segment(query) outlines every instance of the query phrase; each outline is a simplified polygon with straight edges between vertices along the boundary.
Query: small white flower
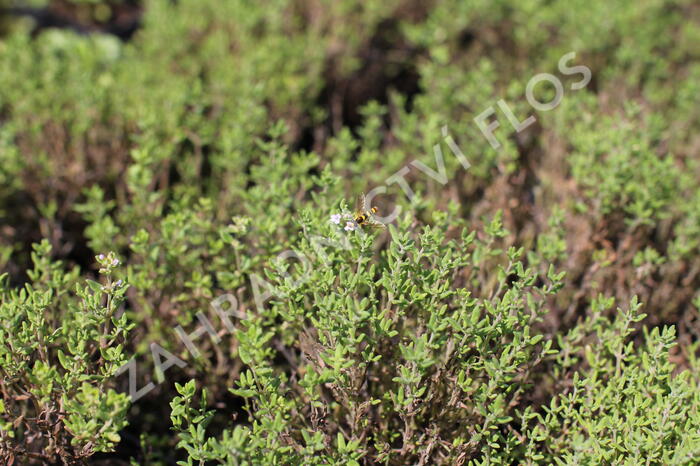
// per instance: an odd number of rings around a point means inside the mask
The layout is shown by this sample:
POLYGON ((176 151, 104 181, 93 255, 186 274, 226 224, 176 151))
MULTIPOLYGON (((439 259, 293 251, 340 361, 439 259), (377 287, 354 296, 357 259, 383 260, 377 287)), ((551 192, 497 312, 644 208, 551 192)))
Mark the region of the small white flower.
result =
POLYGON ((342 216, 341 214, 332 214, 330 218, 330 222, 338 225, 340 224, 342 216))
POLYGON ((354 231, 357 227, 356 223, 352 221, 348 221, 345 226, 344 229, 346 231, 354 231))
POLYGON ((120 287, 122 285, 122 281, 120 278, 115 284, 115 286, 120 287))
POLYGON ((119 260, 115 258, 111 263, 112 266, 116 266, 119 265, 120 261, 119 260))
POLYGON ((98 257, 99 260, 104 260, 105 258, 104 254, 100 254, 98 257))

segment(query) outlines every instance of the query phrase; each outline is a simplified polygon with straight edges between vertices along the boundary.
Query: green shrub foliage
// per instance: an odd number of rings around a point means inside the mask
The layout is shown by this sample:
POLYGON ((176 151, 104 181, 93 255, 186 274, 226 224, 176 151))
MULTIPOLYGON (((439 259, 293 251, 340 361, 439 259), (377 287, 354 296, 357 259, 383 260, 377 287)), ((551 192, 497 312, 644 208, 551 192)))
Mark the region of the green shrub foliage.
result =
POLYGON ((0 2, 0 459, 3 464, 385 464, 675 464, 700 464, 700 366, 697 360, 700 296, 700 198, 699 175, 700 11, 692 0, 548 1, 273 0, 265 2, 190 0, 0 2), (385 228, 358 227, 350 217, 358 194, 374 193, 379 216, 396 213, 385 228), (531 104, 556 99, 553 82, 527 85, 540 72, 561 82, 561 101, 547 112, 531 104))

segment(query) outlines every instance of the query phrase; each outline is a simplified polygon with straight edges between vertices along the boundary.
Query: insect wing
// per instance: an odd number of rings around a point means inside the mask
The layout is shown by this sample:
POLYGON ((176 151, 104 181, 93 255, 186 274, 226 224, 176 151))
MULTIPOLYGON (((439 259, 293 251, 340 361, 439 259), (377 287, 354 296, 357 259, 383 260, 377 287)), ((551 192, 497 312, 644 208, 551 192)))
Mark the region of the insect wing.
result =
POLYGON ((370 228, 375 228, 382 229, 386 227, 385 225, 376 219, 373 213, 369 212, 368 213, 365 225, 366 226, 370 228))
POLYGON ((361 214, 365 214, 366 210, 366 200, 365 195, 366 194, 362 193, 358 196, 356 204, 356 212, 360 213, 361 214))

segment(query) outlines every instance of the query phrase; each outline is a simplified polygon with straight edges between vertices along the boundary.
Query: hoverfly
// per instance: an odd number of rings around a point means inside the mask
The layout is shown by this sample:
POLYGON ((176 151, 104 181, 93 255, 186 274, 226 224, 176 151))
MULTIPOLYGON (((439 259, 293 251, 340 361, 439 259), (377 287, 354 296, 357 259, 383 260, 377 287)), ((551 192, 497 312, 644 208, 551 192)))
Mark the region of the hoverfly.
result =
POLYGON ((353 215, 353 219, 356 224, 361 227, 376 228, 385 228, 385 225, 378 221, 374 216, 379 210, 375 207, 367 208, 365 195, 363 192, 357 199, 355 211, 353 215))

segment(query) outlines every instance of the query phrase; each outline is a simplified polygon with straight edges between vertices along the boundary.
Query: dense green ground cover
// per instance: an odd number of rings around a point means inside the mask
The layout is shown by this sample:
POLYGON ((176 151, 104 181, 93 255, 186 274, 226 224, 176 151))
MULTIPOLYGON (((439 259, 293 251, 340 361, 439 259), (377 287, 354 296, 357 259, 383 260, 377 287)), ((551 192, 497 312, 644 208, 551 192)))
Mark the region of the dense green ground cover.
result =
MULTIPOLYGON (((700 365, 698 361, 700 262, 700 5, 692 0, 497 0, 340 0, 191 0, 0 2, 0 118, 0 458, 3 463, 215 464, 700 464, 700 365), (385 230, 349 229, 328 220, 353 208, 356 195, 379 188, 375 201, 381 215, 401 211, 385 230), (534 109, 525 93, 537 73, 549 73, 563 84, 560 103, 548 112, 534 109), (496 149, 474 119, 491 109, 496 149), (537 119, 520 132, 511 125, 531 115, 537 119)), ((555 88, 547 82, 536 85, 533 97, 544 102, 554 99, 555 88)))

